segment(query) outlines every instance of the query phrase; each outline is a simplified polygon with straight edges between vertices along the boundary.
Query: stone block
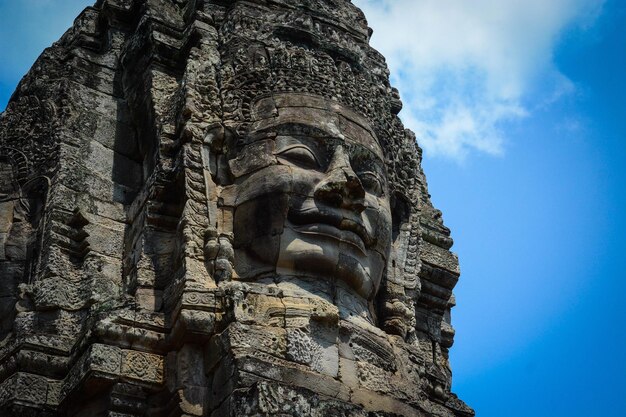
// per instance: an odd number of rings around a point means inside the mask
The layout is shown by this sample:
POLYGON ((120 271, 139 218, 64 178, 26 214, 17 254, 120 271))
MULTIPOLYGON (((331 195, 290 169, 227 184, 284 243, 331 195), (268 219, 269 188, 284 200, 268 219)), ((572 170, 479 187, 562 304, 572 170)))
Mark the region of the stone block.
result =
POLYGON ((130 350, 122 350, 121 374, 122 376, 145 383, 159 385, 163 383, 164 371, 164 359, 162 356, 146 353, 130 350))

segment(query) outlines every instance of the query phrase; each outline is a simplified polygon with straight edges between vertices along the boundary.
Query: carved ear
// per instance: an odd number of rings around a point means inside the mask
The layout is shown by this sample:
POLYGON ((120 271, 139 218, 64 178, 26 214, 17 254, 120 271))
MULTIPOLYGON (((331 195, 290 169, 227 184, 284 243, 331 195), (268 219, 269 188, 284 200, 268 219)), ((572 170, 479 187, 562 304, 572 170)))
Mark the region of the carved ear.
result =
POLYGON ((392 245, 386 271, 385 277, 379 297, 381 324, 384 330, 391 334, 395 334, 406 338, 414 326, 415 316, 413 302, 413 293, 418 289, 417 272, 417 230, 413 230, 419 225, 414 225, 412 220, 417 218, 417 204, 412 204, 408 198, 399 192, 395 192, 391 197, 392 223, 392 245))
POLYGON ((392 246, 389 264, 388 278, 392 283, 401 287, 414 287, 416 278, 411 274, 410 267, 407 275, 407 264, 411 264, 414 253, 414 237, 416 236, 415 225, 413 225, 411 220, 417 217, 417 203, 413 203, 402 193, 398 192, 394 192, 391 197, 392 227, 392 246))
POLYGON ((400 236, 402 229, 406 229, 408 227, 410 219, 411 205, 407 198, 402 194, 398 192, 394 192, 391 197, 390 201, 392 214, 392 244, 394 244, 400 236))
POLYGON ((227 185, 232 183, 232 175, 227 161, 235 156, 236 152, 237 142, 237 134, 231 129, 220 123, 218 123, 208 128, 204 139, 203 154, 203 160, 204 168, 211 173, 211 175, 216 183, 222 185, 227 185))
POLYGON ((29 220, 37 227, 45 209, 44 205, 45 205, 47 199, 48 191, 50 187, 50 178, 43 176, 26 181, 21 188, 21 203, 27 208, 30 218, 29 220))

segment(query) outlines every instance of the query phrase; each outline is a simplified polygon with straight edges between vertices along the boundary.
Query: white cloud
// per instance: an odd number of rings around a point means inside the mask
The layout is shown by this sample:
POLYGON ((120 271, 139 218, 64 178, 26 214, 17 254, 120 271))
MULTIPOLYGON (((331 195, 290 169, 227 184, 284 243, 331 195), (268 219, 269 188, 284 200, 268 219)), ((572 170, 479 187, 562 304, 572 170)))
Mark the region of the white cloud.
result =
POLYGON ((532 114, 532 108, 548 105, 574 89, 572 83, 558 71, 553 61, 553 53, 562 32, 573 25, 584 27, 591 24, 599 14, 605 0, 354 0, 355 4, 363 9, 375 32, 371 43, 387 57, 392 74, 392 81, 400 91, 406 107, 401 116, 407 126, 415 130, 420 143, 428 153, 461 160, 474 150, 497 156, 504 151, 505 134, 503 130, 506 124, 532 114))

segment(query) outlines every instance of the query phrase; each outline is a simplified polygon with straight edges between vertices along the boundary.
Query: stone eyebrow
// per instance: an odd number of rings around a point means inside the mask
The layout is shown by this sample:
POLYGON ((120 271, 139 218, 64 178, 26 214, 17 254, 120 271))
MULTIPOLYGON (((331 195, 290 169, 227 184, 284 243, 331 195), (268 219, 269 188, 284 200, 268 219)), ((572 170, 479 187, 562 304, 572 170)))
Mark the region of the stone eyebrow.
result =
MULTIPOLYGON (((299 146, 305 147, 312 152, 320 164, 326 163, 328 158, 328 142, 325 140, 318 140, 321 138, 312 138, 305 135, 293 135, 289 134, 287 137, 292 139, 288 140, 277 140, 275 152, 277 154, 283 151, 299 146)), ((325 138, 333 140, 332 136, 328 136, 325 138)), ((279 132, 278 137, 283 136, 279 132)))
POLYGON ((271 127, 266 128, 269 129, 274 128, 277 133, 282 132, 287 132, 291 133, 289 129, 295 128, 299 128, 303 129, 303 134, 314 134, 323 137, 333 138, 337 138, 337 135, 333 132, 305 122, 299 122, 283 121, 271 127))

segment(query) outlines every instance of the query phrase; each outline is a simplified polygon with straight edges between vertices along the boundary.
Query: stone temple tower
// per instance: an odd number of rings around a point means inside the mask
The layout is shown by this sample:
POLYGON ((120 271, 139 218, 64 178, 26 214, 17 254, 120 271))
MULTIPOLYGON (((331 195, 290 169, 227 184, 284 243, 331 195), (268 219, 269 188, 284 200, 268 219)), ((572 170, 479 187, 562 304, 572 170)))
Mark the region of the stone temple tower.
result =
POLYGON ((405 416, 470 417, 475 413, 451 392, 451 372, 448 355, 455 334, 449 322, 459 270, 449 231, 430 201, 416 138, 396 117, 402 106, 398 92, 390 86, 386 60, 368 44, 371 32, 361 11, 348 0, 100 0, 79 15, 71 29, 42 55, 20 83, 0 121, 0 415, 29 417, 322 416, 378 417, 405 416))

